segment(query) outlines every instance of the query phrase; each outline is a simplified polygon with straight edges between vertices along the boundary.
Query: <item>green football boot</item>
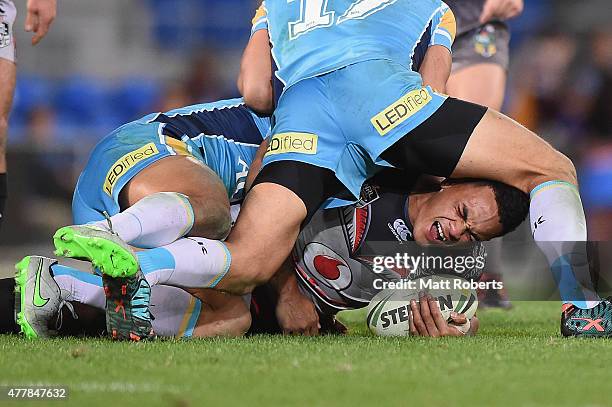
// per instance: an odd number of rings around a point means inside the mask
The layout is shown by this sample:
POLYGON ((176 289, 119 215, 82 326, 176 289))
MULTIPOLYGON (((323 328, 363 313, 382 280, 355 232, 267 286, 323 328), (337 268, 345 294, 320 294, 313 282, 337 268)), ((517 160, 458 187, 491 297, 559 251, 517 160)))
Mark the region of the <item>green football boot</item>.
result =
POLYGON ((88 261, 104 274, 113 277, 127 277, 137 274, 139 267, 137 257, 128 244, 119 238, 111 229, 107 229, 92 225, 73 225, 60 228, 55 234, 53 239, 56 250, 55 255, 88 261))
POLYGON ((15 319, 22 332, 28 339, 56 337, 61 322, 62 308, 66 305, 74 316, 75 314, 71 304, 62 299, 61 290, 53 277, 51 266, 58 262, 54 259, 38 256, 28 256, 16 264, 15 289, 15 319))

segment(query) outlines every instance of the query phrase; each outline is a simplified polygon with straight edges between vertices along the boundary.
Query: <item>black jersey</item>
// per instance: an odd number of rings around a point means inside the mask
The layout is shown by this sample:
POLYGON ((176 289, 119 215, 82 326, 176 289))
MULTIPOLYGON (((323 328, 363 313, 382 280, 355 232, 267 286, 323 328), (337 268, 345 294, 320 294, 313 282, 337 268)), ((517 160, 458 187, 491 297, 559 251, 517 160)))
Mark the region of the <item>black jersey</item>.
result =
MULTIPOLYGON (((362 191, 362 200, 356 204, 344 207, 318 211, 299 235, 292 254, 299 283, 303 292, 311 298, 321 313, 325 314, 367 306, 374 295, 381 290, 381 282, 399 281, 408 278, 416 278, 438 273, 453 274, 453 271, 422 267, 415 269, 393 267, 375 271, 375 258, 381 256, 394 256, 399 253, 406 253, 412 256, 432 255, 457 255, 484 256, 484 248, 480 243, 467 247, 451 248, 439 246, 421 247, 414 242, 412 225, 409 219, 409 194, 366 184, 362 191)), ((463 270, 460 275, 469 279, 478 279, 482 269, 463 270)), ((393 174, 384 174, 387 180, 393 174)))
POLYGON ((325 313, 366 306, 377 291, 374 287, 374 279, 382 279, 386 281, 397 281, 406 275, 391 269, 379 274, 372 271, 372 246, 384 242, 387 249, 392 252, 397 246, 413 240, 412 227, 408 218, 408 194, 376 189, 375 196, 369 195, 370 203, 363 202, 350 206, 318 211, 300 234, 293 252, 293 257, 299 279, 304 292, 312 298, 319 310, 325 313))
POLYGON ((445 0, 445 2, 451 9, 455 15, 457 26, 457 36, 458 36, 480 26, 479 18, 482 12, 485 0, 445 0))

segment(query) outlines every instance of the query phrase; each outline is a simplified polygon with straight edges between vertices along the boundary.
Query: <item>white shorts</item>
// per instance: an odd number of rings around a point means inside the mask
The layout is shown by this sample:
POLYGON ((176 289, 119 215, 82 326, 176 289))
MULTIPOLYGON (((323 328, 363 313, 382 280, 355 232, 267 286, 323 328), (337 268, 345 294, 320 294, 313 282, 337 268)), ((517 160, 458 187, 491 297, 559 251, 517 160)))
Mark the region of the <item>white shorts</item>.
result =
POLYGON ((13 27, 16 17, 16 8, 11 0, 0 0, 0 58, 6 59, 15 63, 16 56, 15 55, 15 41, 13 33, 13 27))

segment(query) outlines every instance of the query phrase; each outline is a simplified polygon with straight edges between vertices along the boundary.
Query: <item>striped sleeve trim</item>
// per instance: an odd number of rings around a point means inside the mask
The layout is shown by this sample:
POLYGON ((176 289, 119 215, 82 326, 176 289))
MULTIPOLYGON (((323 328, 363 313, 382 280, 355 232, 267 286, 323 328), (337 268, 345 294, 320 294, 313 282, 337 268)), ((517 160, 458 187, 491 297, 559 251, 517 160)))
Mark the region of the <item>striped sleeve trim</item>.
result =
POLYGON ((432 33, 430 45, 440 45, 452 50, 452 45, 455 39, 456 33, 456 22, 455 17, 451 9, 447 6, 444 2, 434 17, 432 27, 432 33))
POLYGON ((265 2, 263 2, 257 10, 252 20, 251 36, 257 31, 261 30, 268 29, 268 25, 267 12, 265 6, 265 2))

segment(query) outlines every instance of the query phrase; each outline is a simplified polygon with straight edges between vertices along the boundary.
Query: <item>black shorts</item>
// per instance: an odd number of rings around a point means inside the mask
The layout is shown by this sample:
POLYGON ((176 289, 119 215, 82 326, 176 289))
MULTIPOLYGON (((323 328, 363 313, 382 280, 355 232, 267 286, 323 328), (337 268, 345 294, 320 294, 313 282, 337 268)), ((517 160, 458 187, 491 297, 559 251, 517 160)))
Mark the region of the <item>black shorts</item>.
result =
MULTIPOLYGON (((413 174, 426 174, 444 177, 451 176, 475 128, 479 124, 487 110, 486 107, 449 97, 433 115, 382 153, 380 157, 397 168, 413 174)), ((351 198, 350 194, 331 170, 296 161, 277 161, 265 166, 256 178, 254 185, 267 182, 284 186, 295 193, 305 204, 308 216, 302 225, 305 225, 319 207, 330 197, 351 198)), ((399 191, 409 184, 397 185, 399 191)), ((402 181, 400 176, 398 183, 402 181)))
POLYGON ((452 72, 454 73, 464 68, 477 64, 488 63, 500 65, 506 71, 509 63, 509 51, 510 33, 506 24, 501 22, 495 22, 483 25, 458 35, 453 44, 453 61, 452 72))

